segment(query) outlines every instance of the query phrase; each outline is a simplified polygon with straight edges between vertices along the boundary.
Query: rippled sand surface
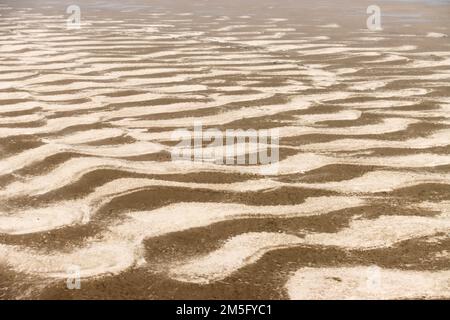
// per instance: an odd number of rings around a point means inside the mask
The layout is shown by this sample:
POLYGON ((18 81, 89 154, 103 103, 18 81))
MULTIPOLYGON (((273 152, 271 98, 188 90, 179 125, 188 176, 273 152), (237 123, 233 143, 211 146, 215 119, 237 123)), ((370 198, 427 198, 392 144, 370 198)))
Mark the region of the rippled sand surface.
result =
POLYGON ((352 299, 450 299, 450 27, 450 3, 446 1, 386 1, 381 4, 382 30, 370 31, 366 26, 368 2, 362 1, 222 1, 80 1, 81 29, 67 29, 69 1, 3 1, 0 8, 0 299, 352 299), (206 129, 278 129, 280 137, 278 172, 267 174, 258 166, 172 162, 173 130, 192 127, 199 122, 206 129), (68 270, 75 267, 80 271, 81 289, 70 290, 67 286, 68 270))

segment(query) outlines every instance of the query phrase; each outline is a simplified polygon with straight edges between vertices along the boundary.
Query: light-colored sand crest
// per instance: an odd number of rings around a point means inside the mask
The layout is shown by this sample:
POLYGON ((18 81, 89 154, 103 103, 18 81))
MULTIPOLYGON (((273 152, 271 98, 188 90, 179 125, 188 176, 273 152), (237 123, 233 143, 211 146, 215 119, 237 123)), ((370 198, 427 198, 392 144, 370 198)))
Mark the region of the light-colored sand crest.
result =
MULTIPOLYGON (((420 121, 415 119, 395 118, 384 118, 380 123, 365 125, 342 127, 315 127, 303 125, 293 126, 284 126, 272 128, 276 129, 280 138, 287 137, 291 137, 314 134, 339 135, 369 135, 391 133, 405 130, 412 124, 419 122, 420 121)), ((162 131, 160 132, 141 132, 131 133, 137 140, 156 141, 160 140, 163 141, 172 140, 173 131, 162 131)), ((127 120, 122 122, 115 122, 115 124, 119 124, 127 128, 135 126, 144 128, 147 127, 151 127, 152 121, 135 121, 127 120), (142 126, 137 126, 138 124, 142 126)), ((201 118, 197 118, 193 119, 188 119, 191 121, 190 125, 192 128, 196 120, 203 125, 206 125, 201 118)), ((247 108, 248 116, 248 118, 252 118, 251 108, 247 108)), ((175 122, 179 122, 179 126, 181 127, 181 122, 184 118, 180 118, 175 122)), ((229 121, 215 120, 210 120, 217 122, 227 122, 229 121)), ((187 122, 185 122, 183 128, 190 127, 186 126, 187 122)))
POLYGON ((206 284, 224 279, 239 269, 260 259, 266 252, 291 245, 297 245, 301 243, 301 238, 293 235, 278 233, 248 233, 241 236, 237 236, 224 243, 221 248, 205 256, 196 258, 185 264, 181 264, 172 268, 169 272, 169 276, 174 279, 184 282, 206 284))
POLYGON ((136 156, 157 153, 166 149, 164 146, 155 143, 138 141, 133 143, 119 145, 89 146, 71 146, 52 143, 44 145, 40 147, 28 150, 8 158, 0 160, 0 175, 8 174, 43 160, 58 153, 69 152, 86 155, 90 155, 100 157, 105 157, 116 158, 136 156))
POLYGON ((425 118, 432 118, 436 117, 450 118, 450 104, 441 104, 438 109, 426 110, 416 110, 418 111, 412 110, 405 111, 397 110, 372 110, 368 113, 379 114, 394 116, 410 117, 425 118))
MULTIPOLYGON (((11 213, 0 213, 0 233, 15 235, 47 231, 76 224, 85 224, 89 222, 91 218, 103 204, 107 203, 116 197, 124 195, 151 187, 174 187, 223 191, 234 192, 239 192, 254 191, 278 187, 280 184, 274 181, 268 180, 262 180, 224 184, 190 183, 171 181, 147 179, 124 179, 116 179, 97 188, 85 198, 77 200, 65 202, 60 202, 43 208, 27 209, 11 213)), ((201 213, 201 208, 195 207, 201 213)))
POLYGON ((430 32, 425 36, 432 38, 441 38, 448 37, 448 35, 443 33, 430 32))
POLYGON ((331 152, 346 151, 365 150, 373 148, 401 148, 422 149, 450 145, 450 129, 444 129, 434 133, 426 137, 414 138, 403 141, 377 140, 375 139, 349 139, 335 140, 330 142, 310 144, 300 148, 306 151, 322 151, 331 152))
POLYGON ((26 115, 11 117, 6 117, 0 118, 0 124, 21 124, 35 122, 44 120, 45 118, 42 114, 36 113, 37 114, 26 115))
POLYGON ((449 67, 450 65, 450 58, 448 58, 441 60, 437 61, 423 60, 415 60, 407 65, 410 68, 424 68, 449 67))
POLYGON ((64 144, 86 144, 92 142, 123 136, 126 132, 121 129, 111 128, 105 128, 103 129, 97 129, 87 130, 79 132, 76 132, 72 134, 49 139, 43 139, 43 141, 47 143, 64 144))
POLYGON ((357 267, 325 268, 302 268, 295 272, 286 284, 286 288, 289 298, 295 300, 340 300, 353 299, 360 300, 373 299, 377 300, 382 299, 445 299, 450 297, 450 271, 412 271, 380 268, 375 266, 359 266, 357 267))
POLYGON ((405 62, 410 60, 406 57, 399 55, 391 53, 385 53, 382 58, 369 61, 368 61, 364 63, 373 64, 389 63, 394 62, 405 62))
POLYGON ((237 66, 230 66, 225 69, 229 70, 236 70, 257 71, 261 71, 282 70, 298 70, 299 66, 295 64, 285 63, 278 63, 280 64, 272 65, 251 65, 249 66, 245 64, 241 64, 237 66))
POLYGON ((278 113, 294 110, 308 109, 311 105, 309 102, 302 98, 296 98, 286 104, 278 105, 271 105, 249 108, 244 108, 234 111, 230 111, 224 112, 218 115, 199 117, 190 117, 174 119, 160 120, 135 120, 131 121, 127 120, 114 121, 113 124, 129 127, 184 127, 195 124, 197 121, 203 125, 220 125, 246 118, 249 118, 274 115, 278 113))
POLYGON ((0 245, 0 262, 15 271, 41 276, 47 278, 60 278, 64 279, 72 275, 71 271, 74 265, 80 272, 80 277, 91 277, 103 274, 117 274, 121 272, 134 264, 137 256, 135 252, 135 248, 127 243, 104 243, 98 242, 70 253, 56 255, 40 253, 17 246, 0 245))
MULTIPOLYGON (((278 206, 276 211, 271 207, 250 206, 237 204, 209 203, 180 203, 145 212, 136 212, 128 214, 128 218, 111 227, 105 232, 95 238, 87 239, 82 247, 73 249, 69 252, 57 252, 49 254, 16 246, 0 244, 0 262, 14 269, 15 271, 41 275, 47 277, 67 278, 66 268, 71 265, 80 266, 82 277, 89 277, 109 273, 116 273, 131 267, 142 259, 141 244, 144 239, 198 227, 203 227, 217 222, 235 219, 272 217, 285 218, 293 216, 305 216, 323 214, 332 211, 361 205, 363 201, 357 198, 331 197, 308 198, 303 204, 292 206, 278 206), (203 213, 205 207, 210 210, 208 216, 203 213)), ((51 217, 47 222, 52 223, 65 218, 60 215, 51 217)), ((29 223, 23 220, 16 220, 16 223, 29 223)))
POLYGON ((12 80, 15 80, 19 78, 24 78, 36 75, 36 73, 32 72, 7 72, 9 73, 1 74, 0 75, 0 82, 12 80))
MULTIPOLYGON (((266 93, 277 94, 299 94, 297 93, 305 90, 312 89, 312 87, 310 86, 305 85, 301 82, 292 81, 291 84, 283 86, 277 87, 272 87, 268 85, 266 86, 260 86, 254 87, 250 85, 249 85, 245 88, 252 90, 262 90, 266 93)), ((278 71, 277 74, 279 74, 278 71)), ((219 89, 222 90, 222 88, 219 89)), ((227 87, 222 87, 225 88, 227 87)))
MULTIPOLYGON (((114 180, 97 188, 85 198, 65 203, 57 203, 49 207, 32 209, 11 213, 0 214, 1 227, 0 232, 8 234, 24 234, 44 231, 79 223, 87 223, 96 212, 99 207, 116 197, 153 187, 173 187, 233 192, 252 192, 277 189, 284 186, 310 188, 335 191, 345 193, 365 193, 389 191, 422 183, 450 183, 450 174, 421 174, 385 171, 367 173, 361 177, 337 182, 317 183, 285 183, 264 179, 259 180, 224 184, 192 183, 149 179, 141 179, 127 178, 114 180), (34 215, 35 219, 28 220, 34 215)), ((200 213, 207 206, 209 212, 224 210, 228 212, 236 207, 225 204, 221 205, 209 204, 190 205, 182 204, 200 213)), ((349 205, 348 199, 358 205, 357 199, 349 198, 330 197, 327 206, 327 210, 339 210, 338 206, 333 206, 334 199, 340 199, 342 205, 349 205)), ((313 197, 301 205, 302 212, 314 209, 314 204, 318 205, 317 210, 323 210, 322 206, 325 202, 316 201, 313 197)), ((271 214, 270 211, 277 212, 281 207, 257 207, 261 214, 271 214)), ((239 206, 236 210, 243 214, 252 210, 251 206, 239 206)), ((175 209, 180 205, 176 204, 164 209, 157 209, 162 211, 175 209)), ((440 210, 435 208, 428 203, 423 209, 432 210, 440 210)), ((298 209, 293 206, 293 213, 298 209)))
MULTIPOLYGON (((95 95, 98 95, 110 93, 115 89, 101 88, 95 88, 93 89, 88 89, 82 92, 71 93, 53 92, 38 94, 34 94, 35 99, 38 99, 40 102, 44 102, 42 107, 46 110, 55 111, 66 110, 67 106, 71 106, 72 105, 60 104, 62 102, 66 103, 67 101, 90 98, 93 101, 98 102, 95 99, 95 95), (58 104, 52 104, 52 102, 56 103, 58 104)), ((80 109, 85 109, 82 103, 80 109)), ((90 109, 95 106, 88 108, 90 109)), ((76 108, 72 110, 77 110, 76 108)))
POLYGON ((68 80, 73 81, 72 83, 89 81, 91 80, 100 81, 104 81, 113 80, 117 78, 113 75, 99 76, 92 76, 72 75, 50 74, 40 75, 39 76, 24 80, 22 80, 22 87, 31 87, 37 85, 41 85, 52 82, 68 80))
MULTIPOLYGON (((209 98, 215 99, 211 102, 184 102, 161 105, 155 105, 150 108, 147 106, 140 107, 136 106, 132 107, 126 107, 106 112, 93 113, 93 116, 101 117, 104 121, 117 118, 125 118, 156 114, 171 113, 199 110, 203 109, 220 107, 230 103, 243 102, 266 99, 272 97, 274 93, 258 93, 256 94, 241 96, 243 95, 210 95, 209 98)), ((127 97, 107 99, 108 103, 119 103, 128 102, 132 103, 141 101, 139 97, 135 100, 135 96, 127 97)), ((105 103, 102 97, 98 99, 103 103, 105 103)), ((167 98, 167 96, 161 96, 161 98, 167 98)), ((142 97, 144 102, 147 98, 142 97)))
POLYGON ((401 156, 379 157, 362 157, 348 158, 340 163, 344 163, 358 165, 369 165, 382 166, 394 168, 418 168, 422 167, 424 168, 431 167, 444 166, 450 164, 450 155, 443 155, 431 153, 419 153, 417 154, 401 156))
MULTIPOLYGON (((22 64, 16 67, 10 66, 2 66, 2 71, 7 72, 7 71, 20 72, 24 72, 31 71, 40 72, 48 70, 49 71, 56 70, 60 70, 66 68, 75 68, 80 66, 80 63, 68 62, 66 63, 52 63, 36 65, 29 65, 25 66, 22 64)), ((20 88, 22 82, 20 81, 16 81, 12 83, 14 84, 20 88)), ((13 55, 16 56, 18 55, 13 55)))
POLYGON ((355 38, 355 40, 360 41, 380 41, 388 39, 385 37, 372 36, 370 37, 361 37, 355 38))
MULTIPOLYGON (((67 112, 79 112, 84 110, 86 115, 91 110, 104 107, 105 105, 97 101, 90 99, 88 101, 81 103, 77 103, 76 99, 77 100, 82 98, 82 97, 74 99, 74 103, 64 104, 60 102, 64 100, 62 100, 59 100, 56 96, 52 99, 50 99, 49 103, 45 103, 48 99, 44 98, 40 101, 44 101, 41 104, 42 109, 49 115, 58 115, 58 113, 67 112)), ((90 116, 91 118, 97 117, 93 112, 90 116)), ((96 94, 94 90, 93 94, 96 94)))
MULTIPOLYGON (((147 63, 135 62, 131 59, 127 62, 126 60, 118 62, 111 62, 110 58, 109 61, 102 62, 100 61, 96 63, 94 61, 90 62, 86 61, 85 63, 90 63, 87 65, 81 65, 74 69, 74 74, 82 74, 88 72, 101 72, 106 73, 113 69, 120 68, 131 68, 133 69, 140 68, 161 67, 166 66, 160 64, 154 65, 151 63, 147 63)), ((110 83, 110 85, 112 84, 114 83, 110 83)), ((87 60, 89 59, 84 59, 87 60)))
POLYGON ((40 127, 24 128, 0 128, 0 137, 5 138, 13 136, 28 135, 32 135, 50 133, 54 133, 73 126, 91 124, 97 123, 99 120, 98 118, 91 116, 80 116, 78 117, 67 117, 51 119, 47 120, 45 125, 40 127))
POLYGON ((169 68, 165 67, 167 68, 154 68, 140 69, 124 71, 116 71, 110 72, 111 76, 118 77, 118 78, 122 77, 131 76, 150 75, 154 75, 168 73, 175 73, 180 74, 192 72, 199 72, 207 70, 204 68, 174 68, 176 67, 169 68))
MULTIPOLYGON (((299 54, 303 56, 316 56, 338 54, 342 54, 346 53, 347 55, 362 56, 362 55, 369 56, 379 56, 382 54, 379 52, 388 52, 390 51, 397 52, 409 51, 417 49, 417 46, 407 45, 397 47, 380 47, 376 48, 356 47, 339 47, 331 48, 329 47, 320 49, 306 50, 298 51, 299 54)), ((384 58, 379 62, 385 62, 389 58, 384 58)))
POLYGON ((387 85, 387 82, 385 81, 366 81, 356 82, 352 81, 352 85, 348 88, 351 90, 360 91, 374 90, 383 87, 387 85))
POLYGON ((334 191, 342 193, 366 193, 387 192, 395 190, 400 188, 404 188, 427 183, 433 183, 450 184, 450 174, 426 173, 405 172, 387 171, 376 171, 367 173, 362 176, 348 180, 338 181, 333 181, 321 183, 298 183, 290 184, 288 186, 310 188, 334 191))
POLYGON ((293 32, 297 31, 297 29, 292 27, 273 27, 265 29, 267 30, 265 31, 269 32, 293 32))
MULTIPOLYGON (((308 76, 316 87, 328 87, 333 85, 338 82, 338 78, 337 74, 331 71, 326 70, 320 65, 313 64, 315 65, 309 64, 311 65, 306 65, 307 69, 306 70, 302 70, 302 74, 308 76)), ((341 48, 329 48, 328 50, 333 49, 331 50, 343 49, 341 48)), ((323 51, 327 49, 319 49, 323 51)))
POLYGON ((347 120, 356 120, 360 118, 363 112, 356 110, 344 110, 334 113, 316 114, 304 115, 294 116, 298 119, 297 123, 303 125, 314 124, 318 122, 326 121, 347 120))
MULTIPOLYGON (((271 170, 273 165, 257 166, 227 166, 203 162, 205 163, 186 161, 163 162, 147 161, 129 161, 117 159, 101 158, 91 157, 89 158, 72 158, 45 175, 34 177, 24 182, 18 181, 12 183, 0 190, 0 197, 20 196, 25 194, 32 195, 44 194, 79 180, 84 174, 100 169, 113 169, 146 174, 184 174, 203 171, 212 172, 234 172, 260 174, 266 170, 271 170), (50 186, 47 181, 53 181, 50 186)), ((311 170, 332 163, 332 159, 310 154, 302 154, 294 157, 298 160, 298 163, 292 159, 284 163, 274 164, 278 168, 280 173, 286 173, 286 174, 311 170)))
POLYGON ((450 213, 447 206, 446 211, 440 215, 435 217, 409 216, 382 216, 373 220, 353 220, 348 227, 336 233, 326 234, 325 233, 311 234, 305 236, 305 243, 315 245, 337 246, 351 250, 365 250, 385 247, 389 247, 401 241, 428 236, 442 232, 450 232, 450 213))
POLYGON ((344 103, 339 105, 344 106, 349 108, 360 109, 377 109, 392 108, 409 106, 414 104, 414 102, 406 100, 376 100, 374 101, 363 102, 353 103, 344 103))
POLYGON ((3 105, 2 100, 8 100, 23 99, 27 99, 31 97, 31 95, 27 92, 19 91, 21 92, 10 92, 0 93, 0 106, 2 103, 3 105))
POLYGON ((0 211, 0 234, 17 235, 29 234, 38 232, 47 231, 59 228, 63 226, 67 226, 79 223, 85 223, 88 221, 90 214, 90 208, 86 205, 84 205, 79 201, 60 203, 49 207, 28 209, 12 214, 7 214, 0 211))
POLYGON ((148 92, 145 93, 132 95, 131 96, 127 96, 111 97, 103 95, 99 95, 91 97, 93 101, 105 104, 120 103, 128 103, 148 101, 153 100, 167 98, 167 96, 162 94, 159 94, 148 92))
POLYGON ((146 174, 184 174, 196 172, 211 172, 240 173, 264 175, 280 175, 302 173, 332 164, 343 164, 362 165, 383 166, 393 168, 421 168, 441 166, 450 164, 450 155, 439 155, 427 153, 403 156, 381 157, 336 158, 307 153, 301 153, 276 163, 258 166, 245 166, 239 165, 229 166, 204 162, 180 161, 166 162, 144 161, 128 161, 119 159, 101 158, 92 157, 88 158, 72 158, 45 175, 34 177, 25 181, 17 181, 10 184, 0 190, 0 197, 21 196, 25 194, 32 195, 44 194, 79 180, 86 173, 101 169, 113 169, 146 174), (47 181, 53 181, 50 186, 47 181))
POLYGON ((322 25, 318 26, 321 28, 340 28, 340 25, 339 25, 335 23, 331 24, 322 25))
POLYGON ((247 233, 233 237, 225 242, 220 248, 204 256, 198 257, 173 267, 169 273, 171 277, 180 281, 206 284, 226 278, 239 269, 258 260, 265 252, 282 248, 301 245, 334 246, 348 250, 367 250, 392 246, 402 241, 428 236, 443 232, 450 232, 450 215, 449 204, 445 202, 438 206, 445 211, 441 215, 433 217, 411 216, 382 216, 373 220, 352 220, 350 226, 335 233, 311 233, 302 238, 294 235, 275 233, 247 233))
MULTIPOLYGON (((426 95, 431 92, 432 92, 432 90, 421 88, 407 88, 409 89, 405 89, 388 91, 379 90, 370 94, 371 98, 392 98, 399 97, 399 96, 404 98, 418 96, 426 95)), ((360 95, 364 97, 367 95, 363 93, 360 95)))

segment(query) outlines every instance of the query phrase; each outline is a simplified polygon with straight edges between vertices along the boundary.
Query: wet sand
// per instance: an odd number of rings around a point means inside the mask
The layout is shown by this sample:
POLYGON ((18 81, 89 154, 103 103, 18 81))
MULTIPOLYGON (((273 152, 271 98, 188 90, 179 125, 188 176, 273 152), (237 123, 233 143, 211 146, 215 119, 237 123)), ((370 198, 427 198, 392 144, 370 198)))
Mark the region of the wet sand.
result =
POLYGON ((0 299, 444 299, 450 298, 450 152, 450 40, 450 3, 446 1, 383 1, 380 5, 383 30, 369 31, 366 26, 368 1, 246 1, 237 3, 221 1, 112 1, 80 0, 81 29, 68 29, 66 9, 72 1, 5 1, 0 4, 0 281, 0 299), (280 137, 278 172, 267 174, 259 166, 204 163, 178 163, 170 160, 177 141, 170 140, 175 129, 191 129, 200 122, 205 130, 277 129, 280 137), (81 277, 81 289, 67 288, 68 267, 78 266, 81 277))

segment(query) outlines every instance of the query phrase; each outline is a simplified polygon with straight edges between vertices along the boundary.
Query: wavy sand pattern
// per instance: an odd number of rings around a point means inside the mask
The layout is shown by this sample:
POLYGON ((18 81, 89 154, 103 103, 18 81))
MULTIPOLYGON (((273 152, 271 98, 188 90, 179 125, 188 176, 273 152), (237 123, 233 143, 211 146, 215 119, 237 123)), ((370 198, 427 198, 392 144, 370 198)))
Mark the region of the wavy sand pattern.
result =
MULTIPOLYGON (((366 9, 370 2, 346 0, 337 5, 332 1, 245 0, 243 5, 216 0, 194 3, 187 0, 167 1, 78 1, 82 11, 81 29, 66 28, 66 9, 70 1, 3 1, 0 5, 0 219, 0 299, 43 298, 228 299, 450 299, 450 41, 450 4, 444 1, 383 1, 383 31, 366 30, 366 9), (176 142, 171 140, 174 130, 193 127, 199 123, 206 129, 278 129, 279 139, 277 172, 271 171, 272 166, 226 165, 210 162, 170 161, 176 142), (69 267, 80 268, 81 290, 69 290, 66 285, 69 267)), ((237 144, 241 156, 257 152, 267 146, 249 144, 247 149, 237 144)), ((217 146, 204 148, 204 154, 226 150, 217 146)))

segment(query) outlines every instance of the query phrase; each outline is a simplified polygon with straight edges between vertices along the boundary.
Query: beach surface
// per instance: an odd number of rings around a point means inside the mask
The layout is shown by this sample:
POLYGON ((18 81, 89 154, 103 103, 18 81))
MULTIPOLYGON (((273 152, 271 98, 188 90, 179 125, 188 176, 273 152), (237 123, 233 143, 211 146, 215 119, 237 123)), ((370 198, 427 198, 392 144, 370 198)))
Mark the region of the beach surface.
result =
MULTIPOLYGON (((282 0, 202 1, 104 1, 90 0, 70 1, 0 1, 0 299, 450 299, 450 1, 378 1, 381 16, 380 30, 368 28, 370 1, 343 0, 295 1, 282 0), (278 136, 276 172, 260 165, 214 163, 210 161, 172 161, 176 143, 172 134, 178 130, 191 130, 200 123, 203 130, 276 130, 278 136), (67 20, 80 9, 79 23, 67 20)), ((256 145, 242 151, 248 158, 265 146, 256 145)))

